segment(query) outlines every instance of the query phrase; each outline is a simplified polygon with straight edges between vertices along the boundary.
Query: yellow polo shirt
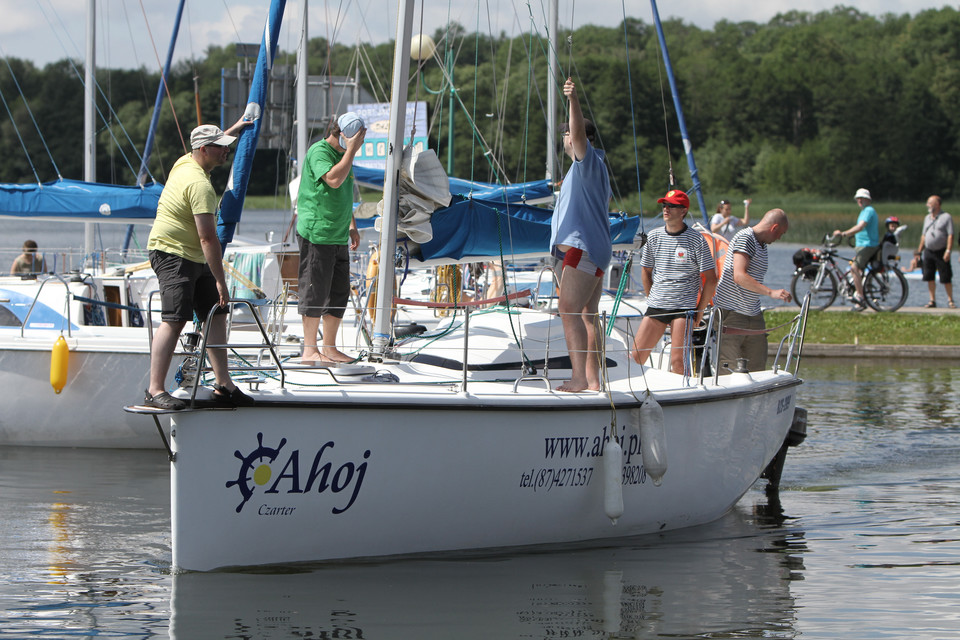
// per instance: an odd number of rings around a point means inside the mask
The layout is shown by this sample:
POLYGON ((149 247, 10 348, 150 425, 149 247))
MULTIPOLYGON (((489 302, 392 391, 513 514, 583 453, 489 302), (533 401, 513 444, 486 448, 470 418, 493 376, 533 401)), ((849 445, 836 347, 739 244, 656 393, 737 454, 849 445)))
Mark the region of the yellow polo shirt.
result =
POLYGON ((148 249, 161 251, 182 257, 190 261, 202 264, 206 262, 202 249, 194 215, 202 214, 215 214, 217 207, 217 197, 209 176, 189 153, 180 158, 172 168, 159 200, 157 215, 148 240, 148 249))

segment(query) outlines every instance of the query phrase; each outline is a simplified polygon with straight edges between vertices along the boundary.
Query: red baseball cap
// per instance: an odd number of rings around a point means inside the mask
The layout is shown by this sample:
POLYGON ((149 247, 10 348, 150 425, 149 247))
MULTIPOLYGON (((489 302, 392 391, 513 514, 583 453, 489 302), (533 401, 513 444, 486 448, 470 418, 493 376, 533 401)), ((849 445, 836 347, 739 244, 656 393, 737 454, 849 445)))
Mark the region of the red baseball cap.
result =
POLYGON ((656 201, 660 204, 666 203, 680 205, 688 209, 690 204, 689 198, 685 192, 681 190, 671 190, 666 193, 666 195, 656 201))

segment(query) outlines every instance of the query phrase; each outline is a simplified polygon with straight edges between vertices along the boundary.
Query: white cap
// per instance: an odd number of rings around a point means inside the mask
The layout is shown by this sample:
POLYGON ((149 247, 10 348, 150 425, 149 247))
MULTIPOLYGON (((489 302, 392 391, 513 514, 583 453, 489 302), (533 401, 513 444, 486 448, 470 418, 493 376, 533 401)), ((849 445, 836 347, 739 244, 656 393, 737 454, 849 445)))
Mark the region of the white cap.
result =
POLYGON ((859 188, 855 195, 855 199, 864 198, 870 200, 872 200, 871 196, 870 191, 864 188, 859 188))

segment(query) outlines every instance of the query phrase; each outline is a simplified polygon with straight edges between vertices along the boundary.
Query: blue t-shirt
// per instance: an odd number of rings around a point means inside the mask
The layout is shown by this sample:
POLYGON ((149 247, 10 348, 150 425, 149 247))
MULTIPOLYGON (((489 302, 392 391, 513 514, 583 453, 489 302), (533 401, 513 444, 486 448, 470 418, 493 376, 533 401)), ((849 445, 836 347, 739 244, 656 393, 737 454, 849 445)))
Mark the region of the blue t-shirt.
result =
POLYGON ((611 195, 608 174, 604 161, 604 152, 596 149, 589 143, 584 158, 574 162, 564 178, 551 223, 551 251, 558 245, 566 245, 581 249, 588 254, 591 261, 604 271, 608 268, 612 255, 612 247, 609 217, 609 202, 611 195))
POLYGON ((855 247, 874 247, 879 245, 879 236, 878 217, 876 212, 872 206, 868 205, 861 210, 857 222, 866 222, 865 228, 855 234, 855 247))

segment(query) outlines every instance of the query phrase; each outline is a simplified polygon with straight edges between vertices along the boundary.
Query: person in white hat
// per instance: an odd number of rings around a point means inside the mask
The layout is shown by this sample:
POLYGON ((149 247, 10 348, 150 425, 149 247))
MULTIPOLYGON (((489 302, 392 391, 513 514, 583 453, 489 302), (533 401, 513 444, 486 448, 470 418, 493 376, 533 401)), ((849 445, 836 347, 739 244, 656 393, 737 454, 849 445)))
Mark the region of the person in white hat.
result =
POLYGON ((856 256, 851 268, 851 272, 858 297, 854 301, 853 311, 863 311, 866 307, 862 279, 862 275, 870 261, 875 257, 879 248, 879 223, 877 213, 871 205, 871 196, 870 191, 864 188, 859 188, 855 195, 855 200, 861 209, 856 225, 846 230, 834 230, 833 235, 843 237, 855 235, 856 256))
MULTIPOLYGON (((215 304, 221 305, 210 327, 209 338, 216 345, 226 341, 226 316, 229 298, 222 261, 221 247, 216 232, 217 195, 210 180, 211 171, 227 161, 230 146, 236 139, 235 134, 251 122, 241 119, 225 132, 215 125, 200 125, 191 132, 191 151, 177 160, 170 172, 159 199, 157 215, 148 242, 150 263, 157 276, 161 295, 161 322, 154 335, 151 353, 150 378, 144 405, 169 410, 184 409, 185 403, 166 392, 166 379, 176 345, 183 328, 195 315, 204 320, 215 304)), ((211 349, 210 356, 216 380, 213 397, 224 406, 245 406, 253 404, 253 400, 239 389, 229 377, 225 349, 211 349)))
POLYGON ((349 250, 358 249, 360 238, 353 212, 354 206, 354 181, 352 166, 355 157, 363 145, 366 129, 363 118, 349 111, 334 121, 327 137, 312 145, 307 153, 301 168, 302 176, 297 197, 297 238, 300 254, 298 281, 298 312, 302 317, 304 336, 302 360, 332 363, 353 361, 351 357, 339 350, 336 340, 350 292, 350 265, 349 250), (317 341, 322 322, 322 344, 318 347, 317 341))

